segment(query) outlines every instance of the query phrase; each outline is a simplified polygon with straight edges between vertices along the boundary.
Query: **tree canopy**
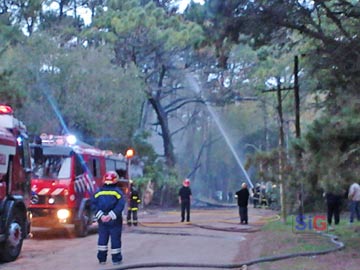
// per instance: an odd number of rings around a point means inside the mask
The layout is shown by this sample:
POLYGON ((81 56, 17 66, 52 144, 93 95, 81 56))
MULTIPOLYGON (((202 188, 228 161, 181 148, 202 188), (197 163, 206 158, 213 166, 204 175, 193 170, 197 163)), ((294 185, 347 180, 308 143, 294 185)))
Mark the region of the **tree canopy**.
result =
MULTIPOLYGON (((286 178, 305 181, 308 194, 312 189, 344 188, 358 176, 358 152, 360 140, 357 129, 359 116, 359 31, 360 2, 347 0, 315 1, 280 1, 208 0, 203 4, 191 3, 183 14, 178 13, 174 5, 177 1, 141 0, 65 1, 1 1, 0 9, 0 101, 14 106, 18 115, 28 126, 32 134, 43 132, 62 133, 65 128, 76 133, 91 144, 120 151, 137 144, 143 155, 151 164, 148 168, 152 178, 162 177, 161 185, 165 186, 167 177, 171 183, 178 176, 191 176, 205 183, 203 192, 211 194, 216 189, 237 189, 239 181, 234 179, 239 170, 224 143, 206 106, 210 106, 219 116, 242 159, 249 153, 249 170, 253 178, 276 181, 282 168, 286 178), (299 56, 300 101, 302 138, 295 138, 294 125, 294 56, 299 56), (279 113, 279 101, 275 93, 263 92, 277 87, 283 89, 281 98, 285 141, 286 162, 284 168, 278 167, 278 146, 280 118, 279 113), (89 25, 85 24, 82 10, 87 10, 92 18, 89 25), (161 148, 156 144, 156 137, 161 137, 161 148), (169 170, 158 167, 162 160, 169 170), (301 167, 298 162, 299 148, 302 156, 301 167), (150 146, 157 150, 156 157, 150 146)), ((289 189, 295 190, 297 184, 287 180, 289 189)))

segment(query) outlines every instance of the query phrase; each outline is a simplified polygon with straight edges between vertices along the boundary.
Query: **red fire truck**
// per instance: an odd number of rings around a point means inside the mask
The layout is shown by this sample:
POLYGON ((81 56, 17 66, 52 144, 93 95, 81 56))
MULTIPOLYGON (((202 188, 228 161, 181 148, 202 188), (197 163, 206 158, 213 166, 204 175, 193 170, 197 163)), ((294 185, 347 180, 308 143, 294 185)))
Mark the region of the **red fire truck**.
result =
POLYGON ((30 191, 30 181, 31 167, 29 141, 24 124, 14 117, 12 107, 0 104, 0 261, 8 262, 16 259, 20 253, 24 239, 26 238, 30 231, 31 218, 27 207, 30 201, 31 192, 30 191))
MULTIPOLYGON (((121 177, 126 175, 126 159, 121 155, 115 155, 108 151, 104 151, 82 142, 76 142, 75 137, 71 135, 61 136, 43 134, 36 138, 31 146, 31 150, 33 161, 33 170, 31 182, 32 197, 30 207, 31 212, 33 216, 33 226, 55 227, 66 224, 73 224, 77 236, 82 237, 86 236, 94 220, 94 216, 91 210, 90 203, 91 196, 98 186, 102 185, 102 176, 109 170, 116 170, 121 177)), ((123 177, 119 185, 127 189, 128 181, 123 177)))

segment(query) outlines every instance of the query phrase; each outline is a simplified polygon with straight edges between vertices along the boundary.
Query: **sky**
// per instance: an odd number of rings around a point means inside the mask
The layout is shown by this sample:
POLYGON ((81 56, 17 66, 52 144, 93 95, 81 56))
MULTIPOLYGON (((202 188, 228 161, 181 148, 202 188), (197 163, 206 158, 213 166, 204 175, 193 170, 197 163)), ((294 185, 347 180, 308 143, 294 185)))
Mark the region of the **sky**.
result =
MULTIPOLYGON (((84 21, 85 25, 89 25, 91 22, 91 12, 88 8, 78 7, 77 10, 78 14, 81 16, 84 21)), ((178 9, 180 13, 184 12, 184 11, 191 1, 191 0, 180 0, 179 3, 179 9, 178 9)), ((59 9, 59 5, 57 1, 53 1, 49 3, 51 4, 49 5, 44 7, 45 10, 57 10, 59 9)), ((205 0, 193 0, 196 3, 204 4, 205 0)), ((68 15, 71 16, 73 15, 73 11, 71 8, 68 12, 68 15)))
MULTIPOLYGON (((88 25, 91 23, 91 14, 89 9, 82 8, 78 8, 78 11, 80 15, 81 15, 84 20, 85 24, 88 25)), ((190 0, 183 0, 179 1, 179 11, 180 13, 184 12, 184 11, 191 1, 192 0, 190 0)), ((205 0, 193 0, 196 3, 204 4, 205 0)), ((57 3, 53 3, 56 4, 57 6, 57 3)))
MULTIPOLYGON (((179 8, 179 12, 183 12, 187 6, 191 1, 192 0, 182 0, 181 2, 180 0, 179 8)), ((204 4, 205 0, 194 0, 195 4, 196 3, 204 4)))

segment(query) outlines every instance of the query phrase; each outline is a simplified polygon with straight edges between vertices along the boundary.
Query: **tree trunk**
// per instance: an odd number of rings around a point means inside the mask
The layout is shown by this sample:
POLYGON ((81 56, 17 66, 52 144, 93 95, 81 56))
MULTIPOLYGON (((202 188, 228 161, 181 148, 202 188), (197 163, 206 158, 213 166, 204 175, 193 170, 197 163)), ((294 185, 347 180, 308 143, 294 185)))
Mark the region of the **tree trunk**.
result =
POLYGON ((164 155, 166 160, 166 164, 170 167, 174 167, 176 162, 175 158, 173 145, 172 143, 170 131, 169 129, 167 115, 163 108, 158 100, 152 97, 149 100, 149 101, 153 108, 157 116, 161 130, 161 135, 163 139, 164 155))

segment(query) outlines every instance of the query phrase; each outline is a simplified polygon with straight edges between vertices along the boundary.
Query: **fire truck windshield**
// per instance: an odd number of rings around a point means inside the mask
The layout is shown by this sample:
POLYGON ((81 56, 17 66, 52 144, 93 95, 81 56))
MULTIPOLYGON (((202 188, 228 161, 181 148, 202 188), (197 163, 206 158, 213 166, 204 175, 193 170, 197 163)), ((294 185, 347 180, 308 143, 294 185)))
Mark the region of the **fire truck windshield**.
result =
POLYGON ((71 158, 70 156, 48 155, 44 155, 41 163, 35 163, 33 166, 33 178, 52 179, 50 180, 57 179, 65 179, 70 178, 71 166, 71 158))

